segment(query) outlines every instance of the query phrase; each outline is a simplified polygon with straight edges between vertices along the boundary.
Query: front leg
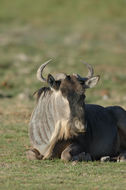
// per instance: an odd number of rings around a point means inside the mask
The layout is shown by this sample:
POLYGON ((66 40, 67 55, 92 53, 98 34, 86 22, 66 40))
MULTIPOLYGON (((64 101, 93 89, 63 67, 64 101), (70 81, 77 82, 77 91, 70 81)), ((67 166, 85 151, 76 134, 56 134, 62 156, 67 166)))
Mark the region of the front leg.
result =
POLYGON ((61 120, 62 121, 58 121, 55 127, 55 130, 51 138, 48 146, 47 151, 44 156, 43 159, 47 159, 51 158, 51 157, 53 153, 54 148, 56 144, 58 141, 58 140, 62 140, 65 135, 64 136, 66 127, 69 129, 66 130, 70 129, 68 127, 70 126, 67 127, 67 121, 61 120))
POLYGON ((56 143, 58 140, 59 132, 60 134, 60 130, 58 127, 58 129, 54 134, 52 137, 48 146, 48 149, 43 158, 43 160, 51 158, 53 152, 54 146, 55 148, 56 143))
POLYGON ((92 161, 90 154, 83 152, 80 146, 81 145, 76 144, 72 143, 74 144, 71 144, 63 151, 61 155, 61 159, 64 161, 92 161))

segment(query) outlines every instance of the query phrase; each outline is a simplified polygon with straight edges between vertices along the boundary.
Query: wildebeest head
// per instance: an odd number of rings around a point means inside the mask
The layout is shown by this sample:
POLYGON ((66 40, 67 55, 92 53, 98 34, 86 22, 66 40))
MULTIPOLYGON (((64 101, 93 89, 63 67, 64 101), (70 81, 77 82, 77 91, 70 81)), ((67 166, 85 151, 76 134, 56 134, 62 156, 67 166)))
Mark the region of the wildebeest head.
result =
POLYGON ((88 70, 89 71, 87 76, 86 77, 82 77, 78 74, 66 75, 68 74, 61 73, 56 75, 55 77, 50 74, 48 74, 47 80, 43 75, 43 71, 46 66, 51 60, 48 61, 41 65, 37 72, 37 77, 40 81, 45 82, 47 82, 51 88, 54 94, 59 92, 64 98, 66 98, 69 104, 70 110, 70 124, 71 124, 73 128, 78 130, 78 132, 84 132, 86 127, 83 126, 86 126, 85 116, 85 112, 84 108, 85 104, 84 98, 85 100, 85 91, 87 88, 91 88, 95 86, 97 83, 99 79, 99 76, 93 76, 94 72, 92 66, 86 63, 83 63, 87 66, 88 70))
POLYGON ((99 76, 93 76, 94 72, 92 66, 87 63, 84 63, 88 68, 89 71, 87 76, 86 77, 82 77, 78 74, 68 75, 64 73, 60 73, 58 74, 54 77, 50 74, 48 74, 47 80, 43 75, 43 71, 46 66, 51 60, 49 60, 40 66, 37 72, 37 76, 38 80, 42 81, 43 82, 47 82, 50 86, 51 87, 55 90, 61 90, 61 91, 65 97, 66 96, 70 95, 72 92, 76 92, 79 95, 83 94, 85 90, 85 89, 94 87, 97 83, 99 79, 99 76))

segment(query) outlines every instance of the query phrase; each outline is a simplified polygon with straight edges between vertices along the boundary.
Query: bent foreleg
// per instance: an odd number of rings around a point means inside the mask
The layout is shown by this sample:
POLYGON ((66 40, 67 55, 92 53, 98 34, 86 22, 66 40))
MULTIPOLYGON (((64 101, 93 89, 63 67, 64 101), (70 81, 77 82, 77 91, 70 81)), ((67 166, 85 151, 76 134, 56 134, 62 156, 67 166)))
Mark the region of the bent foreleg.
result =
POLYGON ((90 154, 83 152, 82 151, 81 147, 77 144, 73 144, 75 143, 71 144, 63 151, 61 155, 61 159, 64 161, 92 161, 90 154))
POLYGON ((69 127, 67 125, 68 122, 66 121, 58 121, 60 122, 56 122, 58 123, 56 124, 54 132, 50 140, 47 151, 44 156, 43 159, 47 159, 51 158, 53 151, 53 150, 55 146, 58 141, 59 140, 63 139, 65 135, 65 131, 70 129, 68 129, 69 127))

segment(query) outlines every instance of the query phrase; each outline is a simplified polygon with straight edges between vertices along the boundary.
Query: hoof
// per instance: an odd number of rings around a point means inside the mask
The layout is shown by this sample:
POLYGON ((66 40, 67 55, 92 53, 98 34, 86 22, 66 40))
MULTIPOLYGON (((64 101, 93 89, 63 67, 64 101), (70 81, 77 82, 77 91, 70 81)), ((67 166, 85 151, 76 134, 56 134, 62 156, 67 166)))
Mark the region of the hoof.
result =
POLYGON ((26 153, 26 158, 29 160, 36 160, 36 155, 32 150, 28 150, 26 153))
POLYGON ((105 157, 101 157, 100 161, 103 162, 109 162, 110 160, 110 156, 103 156, 105 157))
POLYGON ((119 155, 117 161, 118 162, 126 162, 126 153, 123 153, 119 155))
POLYGON ((31 150, 29 150, 26 152, 26 156, 28 160, 37 160, 35 159, 39 160, 42 160, 43 156, 35 149, 31 150))

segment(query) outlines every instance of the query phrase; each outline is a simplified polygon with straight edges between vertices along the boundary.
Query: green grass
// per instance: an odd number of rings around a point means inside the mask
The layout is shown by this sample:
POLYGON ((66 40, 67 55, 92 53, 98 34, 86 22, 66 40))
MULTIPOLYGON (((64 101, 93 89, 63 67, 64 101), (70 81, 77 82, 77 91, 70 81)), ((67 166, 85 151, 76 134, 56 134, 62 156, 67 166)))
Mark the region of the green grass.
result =
POLYGON ((74 73, 78 73, 85 76, 88 71, 82 63, 84 61, 93 65, 95 69, 95 73, 100 75, 101 79, 98 85, 93 89, 88 90, 86 94, 86 102, 100 104, 104 106, 111 105, 120 105, 126 108, 126 47, 126 10, 125 12, 126 2, 123 0, 100 0, 102 1, 94 0, 89 1, 75 0, 68 1, 66 0, 40 0, 36 1, 30 0, 0 0, 0 136, 0 190, 9 189, 31 189, 51 190, 68 189, 82 190, 87 189, 91 190, 114 189, 126 189, 126 163, 101 163, 97 162, 91 163, 80 163, 75 166, 70 163, 64 164, 61 160, 45 161, 27 161, 25 153, 30 146, 28 135, 28 125, 31 113, 35 104, 35 100, 32 96, 33 92, 43 85, 36 78, 36 71, 40 64, 53 57, 53 62, 45 69, 45 76, 49 73, 54 74, 58 72, 74 73))

